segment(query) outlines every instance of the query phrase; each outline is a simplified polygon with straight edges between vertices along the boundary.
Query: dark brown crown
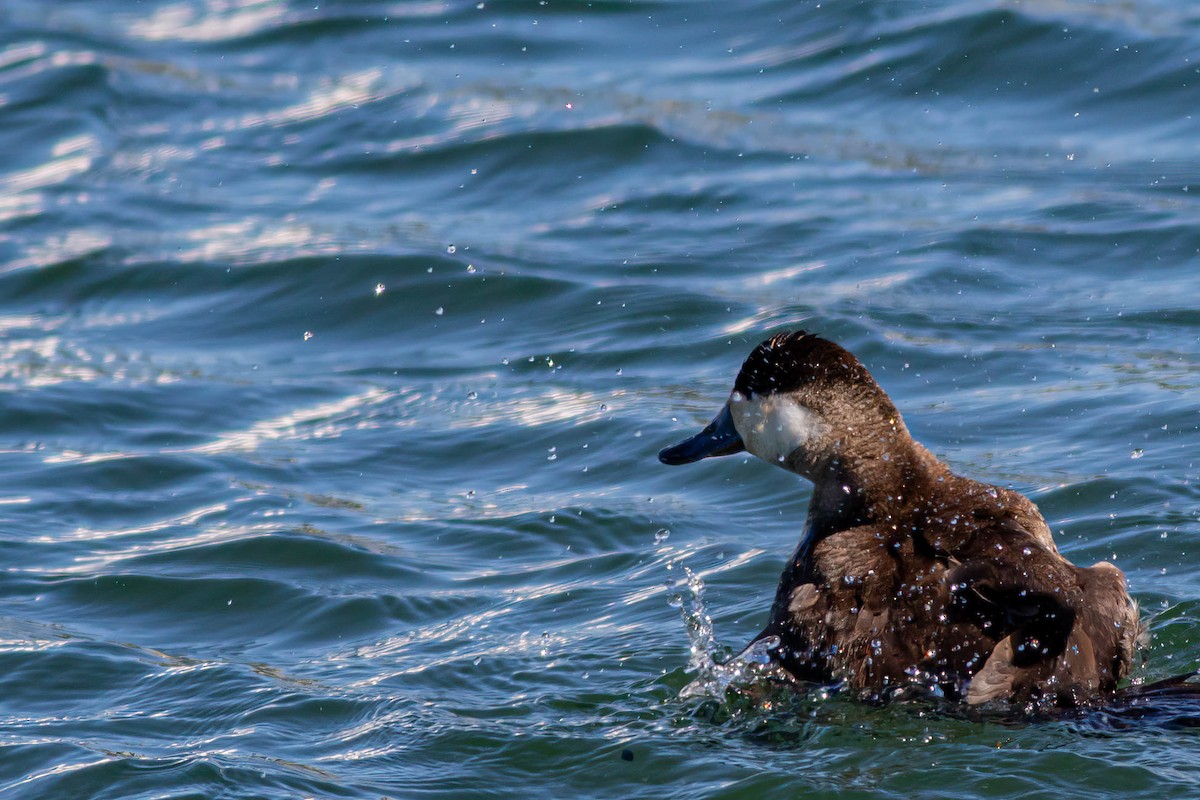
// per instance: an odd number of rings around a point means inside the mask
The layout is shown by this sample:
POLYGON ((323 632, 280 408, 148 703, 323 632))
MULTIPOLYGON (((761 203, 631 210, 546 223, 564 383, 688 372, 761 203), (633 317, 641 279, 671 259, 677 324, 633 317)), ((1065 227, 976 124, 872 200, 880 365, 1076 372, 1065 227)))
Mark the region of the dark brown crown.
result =
POLYGON ((838 345, 811 333, 802 331, 780 333, 759 344, 746 359, 735 382, 734 389, 746 397, 793 391, 810 382, 859 377, 858 373, 866 371, 853 355, 838 345))

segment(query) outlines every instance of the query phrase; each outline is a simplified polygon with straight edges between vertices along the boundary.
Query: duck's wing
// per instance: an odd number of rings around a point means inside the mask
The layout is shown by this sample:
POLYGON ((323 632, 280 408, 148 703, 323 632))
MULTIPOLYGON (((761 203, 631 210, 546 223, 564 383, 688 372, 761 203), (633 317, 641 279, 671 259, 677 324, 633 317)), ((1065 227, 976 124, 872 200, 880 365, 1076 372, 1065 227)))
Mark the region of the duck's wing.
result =
POLYGON ((1073 626, 1080 593, 1075 567, 1012 516, 990 517, 975 515, 970 519, 915 532, 913 536, 948 565, 947 586, 950 615, 957 620, 974 624, 993 635, 997 641, 1012 633, 1020 633, 1013 655, 1021 666, 1061 653, 1073 626))
POLYGON ((1075 624, 1079 593, 1073 570, 1040 557, 1034 552, 1021 561, 992 558, 975 558, 957 564, 948 571, 948 583, 950 618, 972 624, 999 640, 1009 636, 1013 639, 1011 658, 1015 667, 1026 667, 1058 656, 1064 651, 1075 624))
POLYGON ((965 697, 972 704, 999 698, 1053 697, 1058 704, 1076 704, 1101 692, 1111 692, 1129 667, 1138 632, 1137 613, 1129 598, 1122 572, 1107 562, 1088 568, 1078 568, 1047 548, 1013 520, 1001 520, 976 529, 951 556, 956 562, 947 575, 953 618, 980 626, 999 640, 987 660, 971 680, 965 697))
POLYGON ((836 532, 816 543, 803 569, 785 571, 769 624, 759 637, 778 636, 782 644, 775 654, 782 665, 798 679, 817 681, 836 680, 869 698, 884 699, 894 690, 918 685, 931 690, 944 689, 956 697, 960 683, 981 665, 995 643, 971 624, 947 620, 946 563, 916 548, 911 540, 897 542, 877 526, 864 526, 836 532))
POLYGON ((1060 671, 1081 676, 1085 685, 1094 686, 1095 656, 1089 640, 1076 634, 1076 603, 1068 599, 1075 591, 1073 580, 1053 587, 1039 575, 1039 567, 1054 566, 1039 562, 1044 560, 1035 557, 1023 562, 976 558, 958 564, 951 569, 948 577, 951 617, 961 622, 975 625, 996 643, 986 659, 965 685, 964 697, 969 704, 979 704, 998 699, 1027 699, 1044 694, 1053 675, 1060 671), (1058 662, 1070 662, 1060 670, 1058 662))

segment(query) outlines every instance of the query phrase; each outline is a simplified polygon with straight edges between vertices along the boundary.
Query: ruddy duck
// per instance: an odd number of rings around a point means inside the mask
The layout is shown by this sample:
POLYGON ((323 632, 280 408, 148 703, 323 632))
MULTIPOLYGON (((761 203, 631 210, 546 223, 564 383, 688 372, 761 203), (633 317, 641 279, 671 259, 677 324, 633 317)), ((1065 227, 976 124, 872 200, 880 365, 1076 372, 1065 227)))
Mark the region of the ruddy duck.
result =
POLYGON ((778 665, 800 681, 837 682, 879 701, 914 686, 974 705, 998 700, 1072 707, 1112 696, 1130 669, 1141 628, 1121 570, 1106 561, 1081 569, 1060 555, 1037 506, 1017 492, 958 476, 910 435, 894 404, 854 355, 830 341, 804 331, 777 335, 758 345, 743 364, 727 403, 703 432, 658 453, 662 463, 676 465, 744 451, 813 481, 814 489, 800 543, 783 572, 768 624, 755 641, 778 637, 772 656, 778 665))

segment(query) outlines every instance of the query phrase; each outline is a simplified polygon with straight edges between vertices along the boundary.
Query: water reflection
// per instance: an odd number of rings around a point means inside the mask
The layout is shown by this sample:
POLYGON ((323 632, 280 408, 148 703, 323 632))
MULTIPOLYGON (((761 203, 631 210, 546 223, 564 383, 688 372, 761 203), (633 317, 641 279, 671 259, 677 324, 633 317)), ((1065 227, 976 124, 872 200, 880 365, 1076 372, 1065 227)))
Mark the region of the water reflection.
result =
POLYGON ((51 148, 51 160, 43 164, 21 171, 0 178, 0 185, 5 191, 16 192, 23 192, 36 188, 43 188, 61 183, 90 169, 94 160, 101 153, 101 146, 96 137, 88 133, 84 133, 62 139, 51 148))
POLYGON ((182 2, 161 6, 148 16, 128 17, 128 33, 134 37, 154 41, 174 41, 212 42, 249 36, 285 24, 294 13, 289 13, 288 4, 282 0, 207 0, 202 10, 193 2, 182 2))

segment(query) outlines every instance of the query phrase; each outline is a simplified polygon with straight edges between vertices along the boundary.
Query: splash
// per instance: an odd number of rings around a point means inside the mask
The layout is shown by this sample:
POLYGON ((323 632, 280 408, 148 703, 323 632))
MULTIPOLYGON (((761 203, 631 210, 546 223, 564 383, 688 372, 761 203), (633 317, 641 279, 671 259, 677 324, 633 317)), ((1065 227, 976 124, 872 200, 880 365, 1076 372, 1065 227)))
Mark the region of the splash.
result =
POLYGON ((730 688, 738 689, 764 678, 777 677, 780 670, 772 664, 771 652, 781 644, 778 636, 770 636, 754 641, 741 652, 725 660, 720 659, 712 620, 704 601, 704 581, 688 567, 683 567, 687 596, 678 593, 671 596, 670 603, 680 608, 690 646, 689 669, 697 676, 679 692, 681 698, 708 698, 723 699, 730 688))

